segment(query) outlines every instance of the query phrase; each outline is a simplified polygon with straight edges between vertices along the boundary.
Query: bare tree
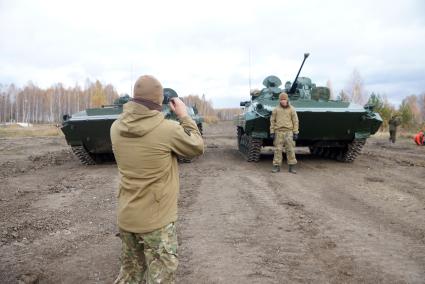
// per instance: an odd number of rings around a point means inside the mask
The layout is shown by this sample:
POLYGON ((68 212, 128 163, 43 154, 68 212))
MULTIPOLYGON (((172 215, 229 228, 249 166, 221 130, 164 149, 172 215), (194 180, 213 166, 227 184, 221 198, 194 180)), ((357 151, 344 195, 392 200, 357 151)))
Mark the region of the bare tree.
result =
POLYGON ((335 99, 333 87, 333 85, 331 81, 332 80, 328 80, 326 84, 326 85, 330 92, 330 99, 333 100, 335 99))
POLYGON ((364 82, 362 77, 357 69, 354 69, 351 75, 347 84, 346 91, 350 96, 351 97, 351 101, 358 104, 364 105, 367 101, 366 94, 365 96, 364 82))
POLYGON ((216 114, 219 120, 233 120, 235 116, 240 114, 241 113, 241 109, 239 108, 224 108, 220 109, 216 109, 216 114))
POLYGON ((88 80, 88 88, 83 90, 77 85, 72 88, 66 88, 60 83, 56 84, 49 88, 45 89, 41 89, 30 81, 21 89, 17 88, 12 84, 7 87, 1 85, 0 92, 0 122, 15 121, 37 123, 48 123, 59 122, 65 113, 70 114, 89 107, 98 106, 102 104, 112 104, 114 100, 118 97, 118 94, 111 84, 105 86, 99 81, 93 84, 88 80))
POLYGON ((337 101, 338 100, 345 102, 350 102, 351 100, 350 96, 343 90, 341 90, 337 97, 337 101))
POLYGON ((420 113, 422 122, 425 122, 425 93, 422 93, 424 94, 418 96, 418 106, 420 110, 420 113))

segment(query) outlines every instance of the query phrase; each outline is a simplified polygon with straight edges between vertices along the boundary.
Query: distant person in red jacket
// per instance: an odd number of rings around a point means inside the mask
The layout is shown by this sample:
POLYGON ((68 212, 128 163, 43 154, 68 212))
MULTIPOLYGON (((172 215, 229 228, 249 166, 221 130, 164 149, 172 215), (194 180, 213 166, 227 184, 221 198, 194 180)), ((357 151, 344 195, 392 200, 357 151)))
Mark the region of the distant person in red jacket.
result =
POLYGON ((421 131, 414 136, 414 140, 417 145, 425 145, 425 131, 421 131))

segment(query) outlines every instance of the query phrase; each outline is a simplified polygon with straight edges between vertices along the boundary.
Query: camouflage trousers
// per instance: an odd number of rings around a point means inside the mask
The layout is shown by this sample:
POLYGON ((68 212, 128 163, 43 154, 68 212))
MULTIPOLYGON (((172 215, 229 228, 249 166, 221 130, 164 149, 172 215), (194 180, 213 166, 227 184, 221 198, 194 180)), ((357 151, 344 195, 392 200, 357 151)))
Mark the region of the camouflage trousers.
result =
POLYGON ((389 137, 390 142, 395 143, 396 141, 396 130, 392 130, 388 131, 390 132, 390 139, 389 137))
POLYGON ((280 131, 275 133, 274 145, 275 147, 274 154, 273 165, 280 166, 281 166, 282 162, 282 153, 283 149, 285 150, 288 164, 293 165, 297 164, 297 161, 295 155, 295 143, 293 140, 293 131, 289 131, 281 132, 280 131))
POLYGON ((175 274, 178 265, 177 246, 177 238, 176 227, 173 222, 164 227, 149 233, 132 233, 124 231, 120 229, 120 237, 122 241, 121 264, 120 272, 114 284, 157 283, 175 283, 175 274))

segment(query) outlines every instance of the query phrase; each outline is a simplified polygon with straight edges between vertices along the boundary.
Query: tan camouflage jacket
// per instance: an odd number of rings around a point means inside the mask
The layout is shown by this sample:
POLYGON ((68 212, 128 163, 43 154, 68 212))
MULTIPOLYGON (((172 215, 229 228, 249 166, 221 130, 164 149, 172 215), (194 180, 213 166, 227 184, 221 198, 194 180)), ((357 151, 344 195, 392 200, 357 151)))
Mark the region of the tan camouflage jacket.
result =
POLYGON ((120 175, 118 202, 118 224, 120 228, 128 232, 141 233, 151 232, 177 220, 177 200, 179 192, 179 179, 177 155, 189 158, 202 154, 204 150, 204 144, 200 133, 194 121, 188 116, 181 119, 181 124, 175 121, 166 120, 161 112, 154 110, 150 110, 144 106, 133 102, 129 102, 124 105, 123 113, 113 124, 111 128, 111 140, 120 175))
POLYGON ((285 108, 279 104, 272 112, 270 120, 270 133, 274 133, 278 131, 291 131, 297 134, 299 133, 299 123, 297 114, 295 109, 293 106, 289 105, 285 108))

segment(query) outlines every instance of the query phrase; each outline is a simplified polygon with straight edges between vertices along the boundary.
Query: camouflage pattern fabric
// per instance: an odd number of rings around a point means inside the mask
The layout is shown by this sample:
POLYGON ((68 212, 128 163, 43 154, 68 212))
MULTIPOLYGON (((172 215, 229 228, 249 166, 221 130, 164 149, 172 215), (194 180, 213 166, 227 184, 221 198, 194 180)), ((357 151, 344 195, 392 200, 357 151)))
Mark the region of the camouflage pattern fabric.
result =
POLYGON ((297 159, 296 161, 294 146, 295 148, 295 143, 293 140, 293 132, 291 131, 287 131, 283 132, 279 131, 275 133, 274 145, 275 147, 274 154, 273 165, 277 166, 281 166, 282 162, 282 153, 283 149, 285 149, 288 165, 293 165, 297 164, 297 159))
POLYGON ((396 135, 397 131, 395 130, 391 130, 389 131, 390 133, 390 142, 395 143, 396 141, 396 135))
POLYGON ((392 117, 389 121, 389 127, 390 139, 389 137, 390 142, 395 143, 396 141, 397 132, 397 128, 401 123, 401 118, 396 116, 397 117, 392 117))
POLYGON ((401 118, 399 117, 393 117, 389 120, 388 124, 389 122, 389 130, 392 131, 396 131, 398 126, 401 124, 401 118))
POLYGON ((175 274, 178 265, 177 246, 177 237, 175 223, 170 224, 158 230, 148 233, 133 233, 120 230, 120 237, 122 241, 121 266, 119 274, 114 284, 133 284, 144 283, 148 284, 159 283, 175 283, 175 274))

